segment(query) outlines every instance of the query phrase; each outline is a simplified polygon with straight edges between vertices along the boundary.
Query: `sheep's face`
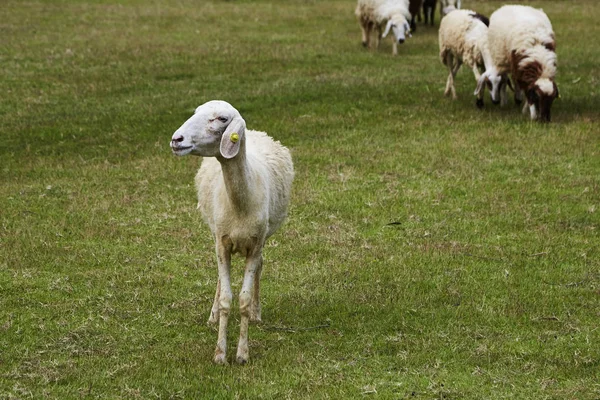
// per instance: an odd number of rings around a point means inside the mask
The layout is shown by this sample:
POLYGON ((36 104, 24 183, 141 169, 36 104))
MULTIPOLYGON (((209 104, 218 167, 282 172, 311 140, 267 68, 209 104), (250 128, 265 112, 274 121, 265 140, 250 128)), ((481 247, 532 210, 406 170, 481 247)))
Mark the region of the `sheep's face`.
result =
POLYGON ((550 122, 551 118, 550 112, 553 101, 559 95, 556 83, 547 79, 539 79, 533 87, 526 92, 527 101, 530 109, 530 115, 532 120, 536 119, 539 117, 542 122, 550 122))
MULTIPOLYGON (((223 101, 210 101, 198 107, 195 111, 194 115, 187 120, 173 135, 170 145, 174 154, 181 156, 189 154, 207 157, 223 155, 221 149, 222 146, 221 141, 229 125, 237 118, 241 119, 239 112, 228 103, 223 101)), ((227 138, 234 144, 240 139, 240 135, 227 138)))
POLYGON ((500 104, 500 93, 502 86, 507 84, 508 77, 505 75, 500 76, 493 70, 488 70, 481 75, 478 81, 476 89, 474 94, 482 99, 481 91, 487 86, 490 92, 491 99, 494 104, 500 104))
POLYGON ((505 76, 500 76, 494 73, 490 73, 488 77, 486 78, 486 82, 489 86, 490 94, 493 104, 500 104, 500 90, 502 86, 507 84, 506 80, 509 79, 505 76))
POLYGON ((399 44, 403 44, 405 41, 407 36, 411 38, 410 30, 410 26, 408 22, 404 19, 400 20, 390 19, 387 23, 384 33, 382 35, 383 38, 385 38, 391 30, 393 33, 395 39, 399 44))

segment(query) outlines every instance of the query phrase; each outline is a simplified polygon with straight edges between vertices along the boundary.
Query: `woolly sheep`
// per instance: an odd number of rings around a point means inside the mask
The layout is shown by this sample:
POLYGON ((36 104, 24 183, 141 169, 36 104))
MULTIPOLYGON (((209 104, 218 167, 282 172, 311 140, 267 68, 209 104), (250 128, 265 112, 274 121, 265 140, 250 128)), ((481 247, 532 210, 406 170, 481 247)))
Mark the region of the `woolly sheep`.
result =
POLYGON ((380 38, 385 38, 391 30, 393 33, 393 55, 397 55, 397 43, 404 43, 407 33, 410 38, 410 26, 408 21, 412 18, 408 8, 408 0, 358 0, 357 6, 355 10, 355 14, 358 18, 362 33, 362 44, 366 47, 370 47, 370 36, 372 31, 376 30, 375 41, 375 49, 379 46, 380 38))
MULTIPOLYGON (((457 99, 454 83, 455 77, 463 62, 472 69, 477 83, 481 77, 480 68, 484 68, 487 79, 491 81, 497 81, 501 79, 496 70, 492 61, 488 45, 488 29, 489 21, 486 17, 471 10, 456 10, 443 18, 440 24, 439 35, 440 59, 447 66, 449 73, 444 95, 452 94, 453 99, 457 99)), ((479 108, 483 107, 484 86, 475 92, 477 99, 476 103, 479 108)))
MULTIPOLYGON (((511 73, 515 88, 515 101, 519 104, 522 100, 524 91, 527 101, 523 109, 524 114, 529 107, 530 119, 534 120, 540 117, 543 122, 550 122, 550 109, 554 100, 558 95, 558 88, 554 81, 557 69, 556 45, 555 38, 551 23, 546 14, 540 9, 535 9, 528 6, 510 5, 502 7, 494 12, 490 18, 489 43, 493 61, 499 73, 511 73)), ((501 101, 503 105, 507 103, 506 90, 506 84, 492 87, 492 93, 500 93, 501 101)), ((483 85, 485 78, 481 77, 478 85, 483 85)))
POLYGON ((225 101, 210 101, 198 107, 195 112, 172 136, 171 145, 173 153, 180 156, 191 154, 205 157, 195 179, 198 195, 198 206, 215 239, 219 278, 208 323, 219 323, 218 338, 214 359, 215 363, 226 364, 227 326, 232 298, 230 279, 231 254, 240 253, 245 259, 245 272, 239 299, 241 318, 236 361, 242 365, 249 360, 248 339, 248 321, 261 321, 261 312, 259 296, 260 278, 263 263, 262 250, 266 239, 275 233, 286 217, 294 171, 289 150, 263 132, 247 130, 245 122, 238 111, 225 101))

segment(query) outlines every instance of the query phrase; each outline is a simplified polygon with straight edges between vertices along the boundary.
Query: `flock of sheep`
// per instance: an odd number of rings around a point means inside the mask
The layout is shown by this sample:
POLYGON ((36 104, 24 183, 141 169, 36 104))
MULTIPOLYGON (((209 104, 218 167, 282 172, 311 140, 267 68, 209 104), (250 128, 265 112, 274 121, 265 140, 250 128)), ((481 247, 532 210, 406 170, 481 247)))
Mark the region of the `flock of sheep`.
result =
MULTIPOLYGON (((550 20, 542 10, 520 5, 505 5, 494 12, 489 19, 473 10, 460 10, 460 0, 440 0, 440 13, 442 17, 439 30, 440 59, 449 71, 445 92, 455 98, 454 77, 463 63, 473 70, 477 84, 475 92, 478 107, 483 107, 484 87, 489 86, 492 102, 503 105, 507 103, 507 86, 514 90, 515 103, 521 104, 525 98, 523 113, 530 112, 531 119, 549 122, 552 102, 558 97, 558 89, 555 80, 557 65, 555 37, 550 20)), ((419 14, 423 0, 359 0, 355 12, 362 31, 362 42, 365 47, 378 47, 380 39, 387 37, 392 31, 393 55, 398 54, 397 45, 403 43, 415 28, 414 17, 419 14)), ((426 0, 423 4, 426 21, 436 7, 426 0)))
MULTIPOLYGON (((266 239, 276 231, 286 218, 294 172, 290 151, 263 132, 247 130, 245 121, 233 106, 223 101, 209 101, 196 109, 194 114, 173 134, 170 144, 173 153, 180 156, 190 154, 205 157, 195 179, 198 196, 198 207, 214 238, 218 267, 218 283, 208 323, 219 325, 214 361, 219 364, 227 364, 227 324, 233 298, 230 279, 231 257, 238 252, 245 260, 245 272, 239 298, 241 319, 236 361, 242 365, 249 360, 248 337, 248 322, 261 320, 260 279, 263 261, 262 252, 266 239)), ((482 106, 484 87, 489 86, 493 102, 506 103, 506 86, 512 85, 507 73, 512 75, 516 102, 520 102, 525 94, 527 101, 524 110, 529 109, 533 120, 540 114, 543 120, 550 121, 550 107, 558 92, 554 81, 556 61, 554 36, 550 22, 542 11, 523 6, 504 6, 492 14, 490 20, 472 11, 460 10, 460 0, 441 0, 440 57, 449 70, 446 92, 456 97, 453 78, 463 62, 473 69, 477 82, 476 94, 478 106, 482 106)), ((380 38, 394 32, 394 50, 397 54, 397 43, 403 43, 415 22, 413 17, 423 5, 426 23, 432 23, 436 0, 418 0, 417 10, 409 11, 409 0, 358 0, 356 11, 363 34, 363 45, 368 46, 373 32, 376 47, 380 38)))

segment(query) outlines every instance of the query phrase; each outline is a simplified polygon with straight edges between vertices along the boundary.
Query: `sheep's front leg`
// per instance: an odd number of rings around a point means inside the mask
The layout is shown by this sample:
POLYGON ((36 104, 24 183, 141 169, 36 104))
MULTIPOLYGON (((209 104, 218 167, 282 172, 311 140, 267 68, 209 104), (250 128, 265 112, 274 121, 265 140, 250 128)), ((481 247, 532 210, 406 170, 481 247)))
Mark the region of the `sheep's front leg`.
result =
POLYGON ((260 292, 260 281, 263 263, 263 259, 261 255, 259 264, 256 273, 254 284, 252 299, 252 303, 250 311, 250 321, 258 323, 262 321, 261 318, 260 292))
POLYGON ((398 48, 397 41, 394 35, 392 35, 392 55, 396 56, 398 53, 397 46, 398 48))
POLYGON ((362 43, 363 47, 368 47, 369 45, 369 30, 368 26, 362 23, 360 24, 362 35, 362 43))
POLYGON ((246 266, 242 288, 239 295, 240 311, 241 316, 240 325, 240 333, 236 359, 239 364, 245 364, 249 359, 248 334, 248 327, 251 314, 251 309, 253 301, 253 291, 257 278, 259 279, 262 258, 261 248, 246 258, 246 266))
POLYGON ((508 84, 506 83, 502 83, 500 86, 499 90, 500 100, 500 104, 503 108, 504 105, 505 107, 508 102, 507 88, 508 84))
POLYGON ((216 291, 210 315, 208 320, 208 324, 215 324, 218 322, 219 318, 219 307, 220 287, 221 283, 219 278, 217 284, 216 291))
POLYGON ((519 87, 517 86, 514 91, 514 97, 515 103, 518 107, 523 101, 524 95, 524 91, 519 87))
MULTIPOLYGON (((477 95, 476 106, 480 109, 484 107, 484 100, 483 100, 485 92, 485 85, 483 85, 483 86, 477 95)), ((473 67, 473 74, 474 72, 476 82, 478 82, 481 76, 481 74, 479 70, 476 65, 474 66, 473 67)))
POLYGON ((214 362, 218 364, 227 364, 226 354, 227 344, 227 330, 228 318, 231 306, 232 296, 230 281, 231 243, 229 239, 225 237, 217 239, 216 247, 218 266, 219 280, 218 289, 219 295, 218 299, 219 327, 217 345, 215 351, 214 362))

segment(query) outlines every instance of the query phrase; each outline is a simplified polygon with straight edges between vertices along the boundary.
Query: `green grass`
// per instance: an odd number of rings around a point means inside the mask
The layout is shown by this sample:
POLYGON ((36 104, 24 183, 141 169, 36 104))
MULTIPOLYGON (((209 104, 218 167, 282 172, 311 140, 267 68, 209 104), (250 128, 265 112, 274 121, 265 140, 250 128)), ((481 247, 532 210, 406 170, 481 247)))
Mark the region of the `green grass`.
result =
MULTIPOLYGON (((600 399, 600 181, 599 8, 596 0, 526 2, 543 8, 552 19, 558 42, 560 100, 554 104, 551 125, 532 123, 513 106, 475 108, 473 76, 465 69, 457 76, 458 101, 443 97, 446 73, 437 56, 437 29, 421 27, 393 58, 388 40, 376 52, 362 49, 352 0, 227 1, 3 1, 0 14, 0 399, 164 398, 600 399), (292 149, 297 173, 288 223, 267 243, 263 284, 263 324, 250 327, 250 365, 222 367, 211 364, 217 332, 206 325, 217 277, 212 239, 196 210, 193 177, 201 159, 172 157, 168 144, 171 136, 197 105, 212 99, 227 100, 240 110, 250 128, 266 131, 292 149)), ((234 302, 229 334, 230 356, 234 356, 240 318, 234 302)), ((502 1, 472 1, 464 5, 489 15, 502 1)), ((235 265, 234 291, 239 290, 242 272, 239 258, 235 265)))

